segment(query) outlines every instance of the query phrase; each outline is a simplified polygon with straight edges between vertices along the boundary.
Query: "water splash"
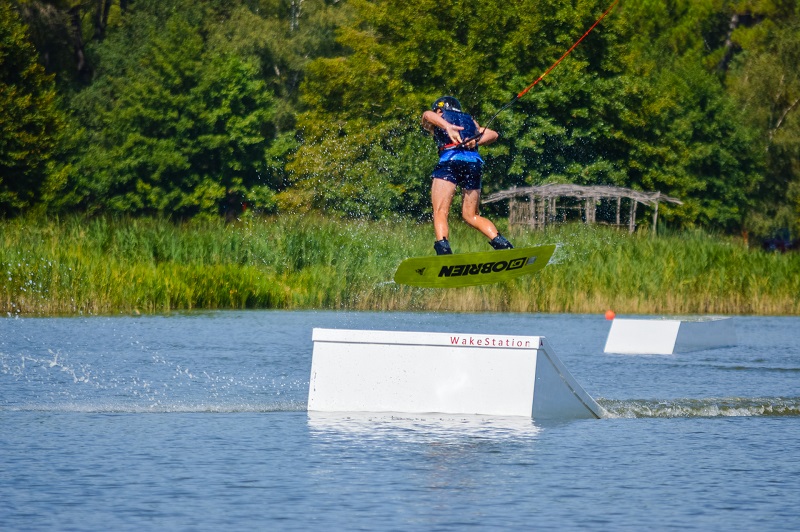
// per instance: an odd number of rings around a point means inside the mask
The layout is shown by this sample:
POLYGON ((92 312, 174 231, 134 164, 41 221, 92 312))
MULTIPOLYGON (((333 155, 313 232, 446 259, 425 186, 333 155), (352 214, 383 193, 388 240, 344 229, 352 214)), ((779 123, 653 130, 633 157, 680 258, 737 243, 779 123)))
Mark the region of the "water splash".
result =
POLYGON ((10 355, 0 352, 0 385, 7 390, 16 389, 4 398, 0 397, 0 410, 14 411, 122 413, 158 413, 169 412, 192 413, 217 413, 302 411, 306 409, 308 382, 282 374, 233 374, 217 369, 191 367, 185 363, 176 363, 159 354, 153 354, 149 359, 134 361, 116 359, 99 369, 89 364, 72 362, 68 354, 50 350, 45 357, 29 354, 10 355))
POLYGON ((51 379, 59 381, 65 379, 75 384, 79 383, 94 386, 98 386, 95 375, 90 366, 81 364, 75 365, 65 363, 65 357, 61 351, 48 350, 49 357, 37 357, 29 355, 20 355, 17 363, 9 356, 0 353, 0 370, 3 374, 18 378, 24 378, 30 380, 30 374, 52 370, 51 379))
POLYGON ((255 403, 246 402, 240 403, 201 403, 161 402, 157 401, 149 405, 133 404, 125 404, 114 402, 64 402, 56 404, 32 404, 22 405, 6 408, 7 411, 26 412, 71 413, 129 414, 154 414, 175 413, 204 414, 208 413, 219 414, 254 413, 289 412, 301 412, 306 411, 306 401, 286 401, 255 403))
POLYGON ((691 399, 687 398, 667 400, 612 400, 602 399, 597 401, 607 410, 609 418, 687 418, 710 417, 795 417, 800 416, 800 397, 772 397, 752 398, 731 397, 721 398, 691 399))

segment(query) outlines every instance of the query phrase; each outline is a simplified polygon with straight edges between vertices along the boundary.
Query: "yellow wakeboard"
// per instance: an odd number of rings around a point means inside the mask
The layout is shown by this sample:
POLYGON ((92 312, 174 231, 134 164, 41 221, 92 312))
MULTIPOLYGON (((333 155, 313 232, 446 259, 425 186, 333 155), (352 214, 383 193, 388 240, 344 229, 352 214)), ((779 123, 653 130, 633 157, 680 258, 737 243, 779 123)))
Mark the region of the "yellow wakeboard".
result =
POLYGON ((419 257, 406 259, 399 266, 394 276, 394 281, 399 284, 424 287, 445 288, 471 286, 495 283, 534 273, 545 267, 556 249, 554 244, 534 247, 459 254, 419 257))

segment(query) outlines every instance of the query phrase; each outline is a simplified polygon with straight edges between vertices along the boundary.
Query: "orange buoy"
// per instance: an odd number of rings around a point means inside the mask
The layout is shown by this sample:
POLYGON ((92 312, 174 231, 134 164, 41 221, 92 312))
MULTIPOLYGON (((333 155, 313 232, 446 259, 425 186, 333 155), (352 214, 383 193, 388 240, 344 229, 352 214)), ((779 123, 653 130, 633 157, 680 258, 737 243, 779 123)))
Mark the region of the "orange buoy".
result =
POLYGON ((609 309, 605 312, 605 316, 606 320, 613 320, 615 317, 615 313, 614 311, 609 309))

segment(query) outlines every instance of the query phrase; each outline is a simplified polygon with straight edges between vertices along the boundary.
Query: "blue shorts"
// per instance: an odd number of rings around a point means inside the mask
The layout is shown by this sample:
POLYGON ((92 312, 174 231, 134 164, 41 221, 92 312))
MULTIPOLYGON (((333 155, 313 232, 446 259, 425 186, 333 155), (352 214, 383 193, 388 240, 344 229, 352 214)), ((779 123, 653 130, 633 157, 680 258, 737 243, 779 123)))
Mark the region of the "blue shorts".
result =
POLYGON ((453 160, 444 162, 439 162, 435 167, 431 175, 434 178, 443 179, 460 187, 464 190, 481 190, 482 165, 484 165, 480 162, 472 162, 453 160))

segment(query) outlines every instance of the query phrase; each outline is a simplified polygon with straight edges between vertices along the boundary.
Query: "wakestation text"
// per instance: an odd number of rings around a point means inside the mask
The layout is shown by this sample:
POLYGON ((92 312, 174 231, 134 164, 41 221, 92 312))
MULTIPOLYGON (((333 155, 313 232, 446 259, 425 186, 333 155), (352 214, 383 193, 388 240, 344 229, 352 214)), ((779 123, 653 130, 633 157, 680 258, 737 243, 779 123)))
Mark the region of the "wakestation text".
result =
POLYGON ((463 337, 465 336, 450 336, 451 345, 475 346, 482 347, 503 347, 528 348, 532 347, 531 341, 521 339, 497 337, 485 337, 477 338, 473 336, 463 337))

